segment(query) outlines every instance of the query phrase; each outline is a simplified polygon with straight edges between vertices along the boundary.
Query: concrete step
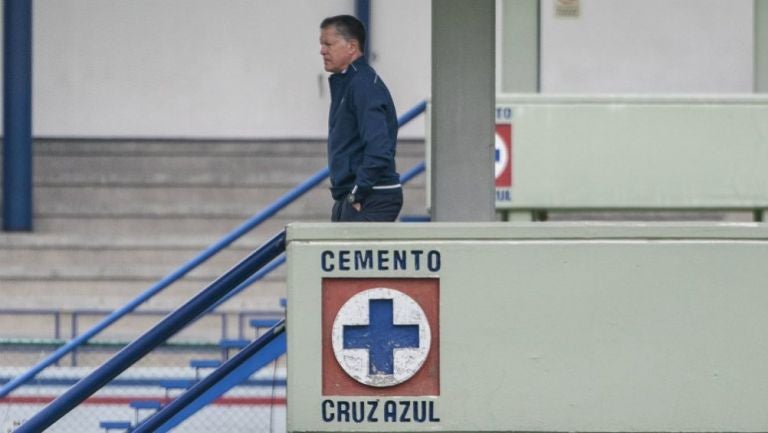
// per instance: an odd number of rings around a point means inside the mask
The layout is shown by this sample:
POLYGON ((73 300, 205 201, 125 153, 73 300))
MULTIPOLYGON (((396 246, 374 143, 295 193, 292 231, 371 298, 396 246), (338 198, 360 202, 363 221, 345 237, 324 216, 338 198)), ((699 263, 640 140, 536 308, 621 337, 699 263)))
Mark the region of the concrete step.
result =
MULTIPOLYGON (((58 155, 119 156, 140 154, 150 156, 175 156, 180 155, 203 156, 230 155, 228 156, 283 155, 308 156, 326 153, 326 141, 322 139, 296 139, 286 140, 278 139, 234 140, 190 140, 180 139, 176 140, 126 139, 36 139, 34 143, 34 155, 58 155)), ((398 141, 397 155, 411 156, 424 155, 424 140, 402 139, 398 141)))
POLYGON ((295 157, 290 155, 265 157, 261 156, 211 156, 205 157, 185 155, 171 156, 69 156, 39 155, 35 161, 35 182, 36 186, 66 185, 70 186, 77 185, 87 186, 94 185, 164 185, 177 186, 181 185, 248 186, 261 186, 265 185, 291 188, 325 166, 327 160, 321 155, 295 157))
MULTIPOLYGON (((36 214, 42 217, 65 216, 135 217, 140 216, 163 217, 221 217, 245 219, 264 209, 286 192, 283 188, 262 187, 258 188, 226 187, 202 188, 198 187, 155 188, 125 187, 38 187, 35 192, 35 204, 36 214)), ((298 220, 311 220, 327 218, 331 205, 331 201, 328 191, 315 189, 281 211, 283 217, 298 220)), ((424 191, 407 191, 408 199, 407 212, 416 207, 424 209, 424 191)))
MULTIPOLYGON (((174 248, 116 247, 85 247, 56 249, 46 248, 0 248, 0 279, 126 279, 132 278, 151 279, 158 279, 172 272, 180 265, 190 260, 198 254, 198 249, 174 248)), ((253 250, 237 248, 230 248, 216 255, 188 274, 189 278, 199 281, 213 280, 234 266, 250 254, 253 250)), ((272 273, 282 276, 281 271, 277 270, 272 273)))
MULTIPOLYGON (((157 220, 166 222, 161 219, 118 220, 125 223, 126 227, 117 227, 121 230, 114 230, 114 220, 104 218, 86 220, 86 224, 82 224, 83 220, 61 219, 61 221, 74 222, 81 225, 71 232, 52 231, 49 227, 42 231, 39 226, 35 232, 0 233, 0 247, 11 250, 16 249, 135 249, 139 248, 165 250, 177 248, 200 251, 211 246, 234 231, 219 232, 191 231, 173 231, 165 232, 154 226, 157 220), (147 222, 142 226, 134 226, 141 221, 147 222)), ((243 235, 227 247, 247 251, 257 248, 286 227, 281 222, 268 220, 262 225, 243 235)), ((169 219, 169 225, 176 221, 169 219)), ((206 222, 200 220, 201 225, 206 222)))
MULTIPOLYGON (((66 142, 58 141, 50 142, 38 140, 35 144, 35 184, 40 185, 197 185, 242 186, 265 185, 292 187, 324 167, 326 163, 325 142, 317 141, 311 142, 141 142, 109 141, 66 142)), ((406 141, 400 144, 398 152, 398 167, 404 172, 424 159, 424 142, 406 141)))
MULTIPOLYGON (((40 155, 35 157, 35 186, 63 185, 74 186, 108 185, 230 186, 274 186, 290 189, 326 166, 326 158, 322 155, 295 156, 291 155, 267 156, 239 156, 219 155, 202 157, 192 155, 162 156, 102 156, 80 155, 74 156, 40 155)), ((397 165, 404 172, 419 163, 423 158, 416 157, 400 157, 397 165)))
MULTIPOLYGON (((73 236, 85 239, 104 239, 108 242, 121 244, 159 241, 163 243, 169 243, 163 239, 172 238, 181 246, 193 239, 201 247, 211 244, 225 235, 242 226, 247 218, 233 217, 219 217, 215 218, 197 217, 127 217, 81 218, 80 217, 42 217, 35 219, 35 233, 30 237, 34 240, 27 241, 23 234, 12 234, 20 242, 33 242, 36 238, 43 242, 66 242, 73 236), (49 238, 65 238, 65 240, 57 241, 49 238)), ((247 245, 254 247, 295 220, 276 216, 264 222, 243 238, 247 245)), ((304 221, 329 221, 329 216, 324 215, 321 219, 304 221)), ((6 244, 12 240, 4 241, 0 233, 0 245, 6 244)))
MULTIPOLYGON (((324 140, 283 141, 277 140, 240 141, 134 140, 39 140, 34 142, 35 230, 32 234, 0 232, 0 293, 4 294, 0 309, 64 309, 118 309, 254 215, 327 164, 324 140)), ((325 182, 202 266, 149 301, 142 309, 174 310, 292 221, 329 221, 332 202, 325 182)), ((224 311, 274 310, 285 295, 285 269, 280 269, 222 306, 224 311)), ((403 214, 423 214, 425 209, 424 175, 406 186, 403 214)), ((398 150, 398 167, 403 173, 424 159, 424 142, 401 141, 398 150)), ((138 322, 127 321, 118 332, 131 332, 138 322)), ((211 322, 203 333, 216 333, 220 326, 211 322)), ((6 318, 9 333, 16 318, 6 318)))
MULTIPOLYGON (((44 280, 40 279, 14 280, 0 279, 0 293, 3 293, 3 302, 0 310, 15 309, 62 309, 66 310, 85 309, 115 309, 122 306, 155 284, 155 280, 131 278, 127 279, 94 280, 70 279, 44 280)), ((271 310, 278 309, 280 299, 286 296, 285 280, 274 278, 259 281, 220 307, 224 311, 261 310, 271 310)), ((173 310, 204 289, 211 281, 196 281, 188 279, 182 279, 155 296, 141 307, 142 309, 173 310)))
MULTIPOLYGON (((189 184, 250 185, 264 181, 271 182, 277 185, 294 185, 326 165, 325 141, 306 141, 200 142, 95 140, 78 141, 68 140, 38 140, 34 142, 35 182, 40 185, 65 184, 189 184)), ((404 140, 398 144, 398 167, 401 172, 406 171, 424 159, 424 141, 404 140)))
MULTIPOLYGON (((155 216, 183 216, 212 217, 221 216, 245 218, 263 209, 286 191, 282 188, 204 187, 126 187, 93 186, 89 187, 36 187, 35 202, 36 214, 43 216, 155 216)), ((316 215, 326 211, 328 199, 328 191, 312 190, 305 197, 284 210, 287 214, 299 218, 303 215, 316 215)))

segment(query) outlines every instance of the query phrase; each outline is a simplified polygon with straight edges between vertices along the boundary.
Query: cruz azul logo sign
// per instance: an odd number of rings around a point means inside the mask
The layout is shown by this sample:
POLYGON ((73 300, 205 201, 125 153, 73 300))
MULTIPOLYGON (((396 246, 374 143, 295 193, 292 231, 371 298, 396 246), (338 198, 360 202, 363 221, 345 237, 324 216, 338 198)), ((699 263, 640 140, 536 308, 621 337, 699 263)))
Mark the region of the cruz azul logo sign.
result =
POLYGON ((411 378, 423 365, 428 355, 431 341, 430 327, 424 312, 417 302, 400 291, 388 288, 372 288, 356 294, 343 305, 337 314, 332 329, 332 345, 335 359, 346 373, 360 383, 376 387, 388 387, 400 384, 411 378))
POLYGON ((439 280, 435 278, 408 278, 390 279, 368 278, 327 278, 323 280, 322 305, 323 354, 322 359, 322 394, 328 396, 439 396, 439 324, 438 317, 439 295, 439 280))
POLYGON ((512 142, 513 138, 512 129, 513 111, 512 107, 506 106, 497 106, 496 111, 495 146, 495 161, 494 168, 495 176, 496 198, 496 202, 508 202, 512 200, 513 175, 513 149, 512 142))

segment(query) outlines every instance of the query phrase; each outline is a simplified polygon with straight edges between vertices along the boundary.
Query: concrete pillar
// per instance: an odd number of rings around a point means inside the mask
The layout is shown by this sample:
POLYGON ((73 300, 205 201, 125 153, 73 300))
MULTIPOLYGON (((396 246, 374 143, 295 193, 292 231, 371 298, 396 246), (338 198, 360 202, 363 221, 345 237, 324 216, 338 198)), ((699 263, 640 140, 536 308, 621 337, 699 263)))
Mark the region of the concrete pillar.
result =
POLYGON ((501 51, 501 84, 500 92, 507 93, 536 93, 540 92, 539 73, 540 4, 538 0, 501 0, 501 11, 496 11, 502 15, 501 44, 497 49, 501 51))
POLYGON ((495 219, 494 162, 495 61, 495 0, 432 0, 432 98, 431 133, 433 144, 431 155, 431 175, 432 221, 491 221, 495 219))
POLYGON ((755 22, 755 42, 754 50, 755 54, 755 93, 764 93, 768 92, 768 0, 755 0, 754 4, 755 22))

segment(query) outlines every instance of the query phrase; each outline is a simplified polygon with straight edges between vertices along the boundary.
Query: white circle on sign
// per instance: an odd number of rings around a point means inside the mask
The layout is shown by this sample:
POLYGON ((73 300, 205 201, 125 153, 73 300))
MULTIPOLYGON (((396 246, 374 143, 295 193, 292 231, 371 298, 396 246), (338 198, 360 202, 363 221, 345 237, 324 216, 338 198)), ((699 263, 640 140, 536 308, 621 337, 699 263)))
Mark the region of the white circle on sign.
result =
POLYGON ((344 371, 355 380, 366 385, 377 387, 390 387, 405 382, 418 372, 426 361, 431 343, 430 327, 425 313, 418 303, 401 291, 388 288, 373 288, 358 293, 345 302, 337 314, 332 327, 332 344, 335 358, 344 371))
POLYGON ((498 178, 504 171, 509 163, 509 153, 506 144, 501 136, 497 133, 495 136, 495 150, 497 157, 495 161, 495 178, 498 178))

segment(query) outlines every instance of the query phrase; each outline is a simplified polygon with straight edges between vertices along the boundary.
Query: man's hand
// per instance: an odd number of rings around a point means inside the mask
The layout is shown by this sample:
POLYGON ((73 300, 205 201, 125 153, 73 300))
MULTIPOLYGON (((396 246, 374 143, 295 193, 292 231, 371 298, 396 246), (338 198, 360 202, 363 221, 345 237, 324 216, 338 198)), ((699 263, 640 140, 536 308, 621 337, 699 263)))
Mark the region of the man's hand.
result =
POLYGON ((362 206, 361 203, 357 202, 358 203, 353 203, 351 204, 352 208, 359 212, 362 210, 362 206))

